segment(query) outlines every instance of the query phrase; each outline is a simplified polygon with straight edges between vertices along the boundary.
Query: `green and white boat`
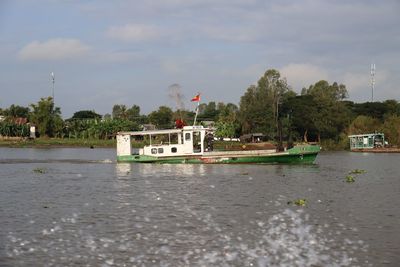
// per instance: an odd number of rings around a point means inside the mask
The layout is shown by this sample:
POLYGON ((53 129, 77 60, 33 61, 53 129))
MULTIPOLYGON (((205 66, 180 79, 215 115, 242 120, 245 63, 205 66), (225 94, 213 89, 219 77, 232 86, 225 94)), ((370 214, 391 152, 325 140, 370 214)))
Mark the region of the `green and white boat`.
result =
POLYGON ((233 151, 212 151, 212 145, 210 145, 211 130, 200 126, 185 126, 181 129, 156 130, 129 132, 119 132, 117 135, 117 162, 124 162, 149 163, 186 163, 195 164, 199 163, 206 164, 236 164, 240 163, 271 164, 312 164, 315 160, 321 148, 316 145, 299 145, 278 153, 275 149, 233 151), (137 150, 132 149, 131 136, 149 137, 149 144, 137 150))

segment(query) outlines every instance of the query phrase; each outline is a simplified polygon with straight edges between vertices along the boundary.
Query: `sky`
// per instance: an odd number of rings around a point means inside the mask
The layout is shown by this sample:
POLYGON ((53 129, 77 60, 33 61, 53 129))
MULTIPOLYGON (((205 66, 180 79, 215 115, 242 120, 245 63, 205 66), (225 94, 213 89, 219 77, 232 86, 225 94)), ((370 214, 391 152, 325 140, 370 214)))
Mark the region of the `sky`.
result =
POLYGON ((111 113, 113 105, 122 104, 128 107, 138 104, 145 115, 163 105, 176 109, 176 103, 169 95, 169 86, 178 83, 183 95, 186 109, 193 110, 195 105, 189 100, 200 91, 203 102, 215 101, 238 103, 249 86, 256 83, 267 69, 277 69, 295 92, 300 93, 301 89, 322 80, 346 84, 350 101, 361 102, 371 101, 370 68, 372 62, 376 65, 374 100, 400 99, 400 1, 396 0, 221 0, 6 0, 0 0, 0 108, 7 108, 12 104, 27 106, 53 94, 51 72, 55 74, 54 92, 56 106, 60 106, 63 118, 69 118, 78 110, 93 110, 100 114, 111 113))

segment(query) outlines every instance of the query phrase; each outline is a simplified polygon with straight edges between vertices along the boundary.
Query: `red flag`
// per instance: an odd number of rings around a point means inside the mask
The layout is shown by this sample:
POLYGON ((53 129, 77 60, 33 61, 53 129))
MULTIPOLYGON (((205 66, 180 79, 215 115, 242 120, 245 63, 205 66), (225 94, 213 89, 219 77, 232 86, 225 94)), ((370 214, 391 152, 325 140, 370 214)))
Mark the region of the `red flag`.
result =
POLYGON ((200 94, 198 94, 190 100, 193 102, 199 102, 200 100, 200 94))

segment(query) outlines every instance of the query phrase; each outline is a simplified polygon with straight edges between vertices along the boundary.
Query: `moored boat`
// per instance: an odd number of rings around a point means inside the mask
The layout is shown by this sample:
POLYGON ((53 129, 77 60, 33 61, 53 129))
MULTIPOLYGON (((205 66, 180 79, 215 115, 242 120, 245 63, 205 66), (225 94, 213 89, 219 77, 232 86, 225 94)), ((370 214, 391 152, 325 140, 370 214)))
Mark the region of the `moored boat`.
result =
POLYGON ((385 138, 384 134, 375 132, 375 133, 364 134, 350 135, 348 136, 350 141, 350 151, 355 152, 362 152, 383 153, 400 153, 400 148, 396 147, 389 147, 389 145, 385 138))
POLYGON ((213 151, 212 140, 213 137, 210 129, 199 126, 185 126, 181 129, 160 130, 127 132, 119 132, 117 135, 117 162, 124 162, 151 163, 201 163, 205 164, 222 163, 228 164, 247 163, 274 164, 279 163, 292 164, 310 164, 314 162, 321 148, 316 145, 299 145, 287 150, 278 152, 274 149, 253 150, 231 151, 213 151), (149 136, 149 144, 136 151, 132 149, 131 136, 149 136))

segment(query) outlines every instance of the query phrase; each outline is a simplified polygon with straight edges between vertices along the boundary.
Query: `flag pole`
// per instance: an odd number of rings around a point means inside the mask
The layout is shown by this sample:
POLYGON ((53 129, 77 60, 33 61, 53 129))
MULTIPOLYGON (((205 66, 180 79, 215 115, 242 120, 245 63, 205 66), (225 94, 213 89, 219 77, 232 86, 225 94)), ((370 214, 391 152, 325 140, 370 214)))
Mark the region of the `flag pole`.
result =
POLYGON ((200 99, 197 103, 196 112, 194 120, 194 122, 193 126, 195 126, 198 114, 200 102, 200 99))

